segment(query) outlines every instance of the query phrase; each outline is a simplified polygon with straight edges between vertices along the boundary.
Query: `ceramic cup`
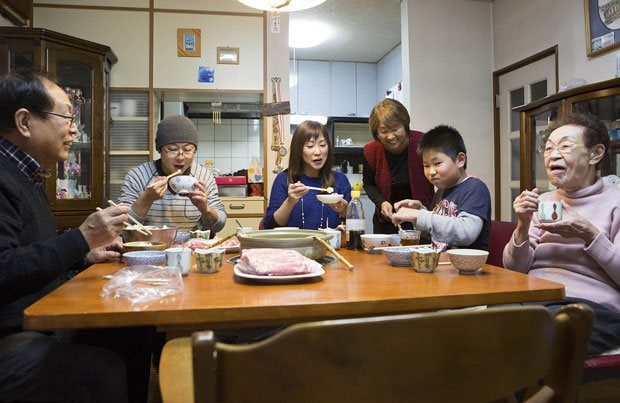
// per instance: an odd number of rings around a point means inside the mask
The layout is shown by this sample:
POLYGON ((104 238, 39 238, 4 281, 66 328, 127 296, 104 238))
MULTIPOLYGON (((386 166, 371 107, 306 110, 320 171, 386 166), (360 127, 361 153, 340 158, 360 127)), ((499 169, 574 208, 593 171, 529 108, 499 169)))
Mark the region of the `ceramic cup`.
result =
POLYGON ((166 257, 166 266, 171 267, 175 267, 180 270, 182 275, 186 275, 190 272, 191 256, 191 251, 189 248, 176 247, 170 248, 164 250, 166 257))
POLYGON ((421 231, 417 230, 400 230, 398 234, 400 239, 400 244, 403 246, 417 245, 420 243, 420 239, 421 231))
POLYGON ((562 216, 562 206, 561 202, 557 201, 540 201, 538 207, 538 218, 540 222, 555 222, 561 220, 562 216))
POLYGON ((341 232, 338 230, 330 228, 320 229, 327 234, 333 235, 332 236, 332 238, 328 241, 333 248, 335 249, 339 249, 341 245, 341 232))
POLYGON ((421 273, 430 273, 434 272, 438 264, 441 253, 441 251, 427 250, 422 250, 418 251, 414 250, 412 253, 412 264, 415 271, 421 273))
POLYGON ((188 175, 178 175, 180 176, 175 176, 169 179, 168 183, 170 187, 173 191, 179 195, 183 196, 187 196, 190 191, 198 189, 197 182, 198 182, 196 178, 192 176, 188 175))
POLYGON ((197 230, 193 231, 190 231, 190 233, 193 238, 210 239, 210 230, 197 230))
POLYGON ((205 273, 210 274, 218 272, 221 267, 223 263, 225 253, 225 249, 214 247, 216 248, 204 249, 197 249, 194 251, 197 269, 198 273, 205 273))

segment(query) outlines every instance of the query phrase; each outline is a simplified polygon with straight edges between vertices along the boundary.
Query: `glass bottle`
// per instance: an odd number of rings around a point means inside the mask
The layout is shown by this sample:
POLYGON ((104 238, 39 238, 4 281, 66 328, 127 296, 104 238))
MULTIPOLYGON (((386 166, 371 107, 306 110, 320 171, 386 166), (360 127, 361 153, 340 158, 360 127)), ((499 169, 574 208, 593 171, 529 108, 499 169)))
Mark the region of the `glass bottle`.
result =
POLYGON ((347 248, 354 250, 363 250, 363 246, 361 240, 361 235, 364 234, 365 224, 364 213, 362 203, 360 199, 360 191, 354 189, 351 193, 351 200, 347 208, 346 220, 347 238, 347 248))

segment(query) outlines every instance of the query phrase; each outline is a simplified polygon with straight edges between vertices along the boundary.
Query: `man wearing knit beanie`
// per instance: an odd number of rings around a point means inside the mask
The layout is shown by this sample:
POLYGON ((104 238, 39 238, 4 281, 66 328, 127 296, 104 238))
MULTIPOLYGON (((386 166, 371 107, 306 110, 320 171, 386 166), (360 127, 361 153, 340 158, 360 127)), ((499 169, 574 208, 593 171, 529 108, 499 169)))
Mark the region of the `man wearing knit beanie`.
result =
POLYGON ((119 198, 120 202, 132 205, 131 214, 145 225, 160 226, 175 226, 180 231, 199 230, 211 230, 213 234, 223 228, 226 218, 224 206, 220 199, 214 177, 210 170, 194 161, 199 140, 197 128, 190 118, 180 115, 165 117, 157 126, 155 147, 162 158, 144 163, 130 170, 124 180, 119 198), (176 172, 185 175, 193 176, 197 181, 196 188, 187 195, 175 194, 168 185, 167 176, 176 172))

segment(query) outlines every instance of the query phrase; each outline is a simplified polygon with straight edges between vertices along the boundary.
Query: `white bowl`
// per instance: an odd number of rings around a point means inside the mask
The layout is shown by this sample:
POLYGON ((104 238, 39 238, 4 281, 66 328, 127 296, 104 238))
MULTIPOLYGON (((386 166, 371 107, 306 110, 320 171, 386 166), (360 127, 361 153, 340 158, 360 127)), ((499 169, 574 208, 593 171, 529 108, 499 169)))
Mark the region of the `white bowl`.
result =
POLYGON ((460 274, 473 274, 486 262, 488 255, 488 251, 472 249, 451 249, 447 251, 449 259, 454 268, 458 269, 460 274))
POLYGON ((364 249, 369 249, 379 247, 384 247, 389 246, 390 242, 391 234, 362 234, 361 239, 364 249))
POLYGON ((325 204, 334 204, 342 200, 343 196, 342 194, 333 193, 331 194, 317 194, 316 196, 319 201, 325 204))
POLYGON ((181 175, 179 176, 175 176, 169 179, 168 183, 171 189, 176 193, 182 196, 188 195, 190 191, 198 189, 197 185, 198 181, 195 177, 188 175, 181 175))

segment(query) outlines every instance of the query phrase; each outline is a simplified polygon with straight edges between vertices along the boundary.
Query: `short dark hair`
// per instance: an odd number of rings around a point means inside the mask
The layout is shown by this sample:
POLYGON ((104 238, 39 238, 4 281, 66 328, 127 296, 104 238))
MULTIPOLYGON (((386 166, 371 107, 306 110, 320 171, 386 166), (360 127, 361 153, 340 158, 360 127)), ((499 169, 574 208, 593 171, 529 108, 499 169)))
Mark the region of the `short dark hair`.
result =
POLYGON ((371 110, 369 118, 369 126, 374 139, 379 142, 378 131, 378 127, 382 124, 391 129, 397 128, 402 125, 405 129, 406 133, 408 134, 410 130, 410 116, 404 105, 398 101, 390 98, 386 98, 378 102, 371 110))
POLYGON ((321 178, 321 182, 323 186, 331 186, 334 182, 334 175, 332 171, 333 161, 333 152, 328 133, 324 125, 316 121, 306 120, 299 124, 294 131, 292 136, 289 160, 288 175, 289 182, 292 183, 299 181, 304 170, 303 152, 306 142, 310 140, 317 140, 322 134, 328 146, 328 152, 326 161, 319 174, 321 178))
POLYGON ((552 132, 562 126, 571 125, 577 126, 583 128, 583 137, 586 148, 591 148, 598 144, 602 144, 605 148, 605 153, 603 158, 598 162, 597 167, 603 161, 605 160, 605 156, 609 153, 610 144, 610 140, 607 128, 602 121, 594 115, 589 113, 576 112, 572 112, 551 123, 546 132, 544 139, 545 143, 552 132))
MULTIPOLYGON (((459 132, 453 127, 446 125, 438 125, 424 134, 418 146, 417 152, 421 156, 424 151, 431 150, 438 151, 447 155, 454 161, 460 152, 467 154, 463 138, 459 132)), ((464 168, 467 169, 467 163, 466 161, 464 168)))
POLYGON ((53 82, 44 71, 34 69, 16 69, 0 77, 0 133, 6 133, 16 128, 14 118, 16 111, 21 108, 27 109, 32 113, 44 119, 48 117, 41 111, 48 111, 53 109, 54 103, 45 85, 46 81, 53 82))

